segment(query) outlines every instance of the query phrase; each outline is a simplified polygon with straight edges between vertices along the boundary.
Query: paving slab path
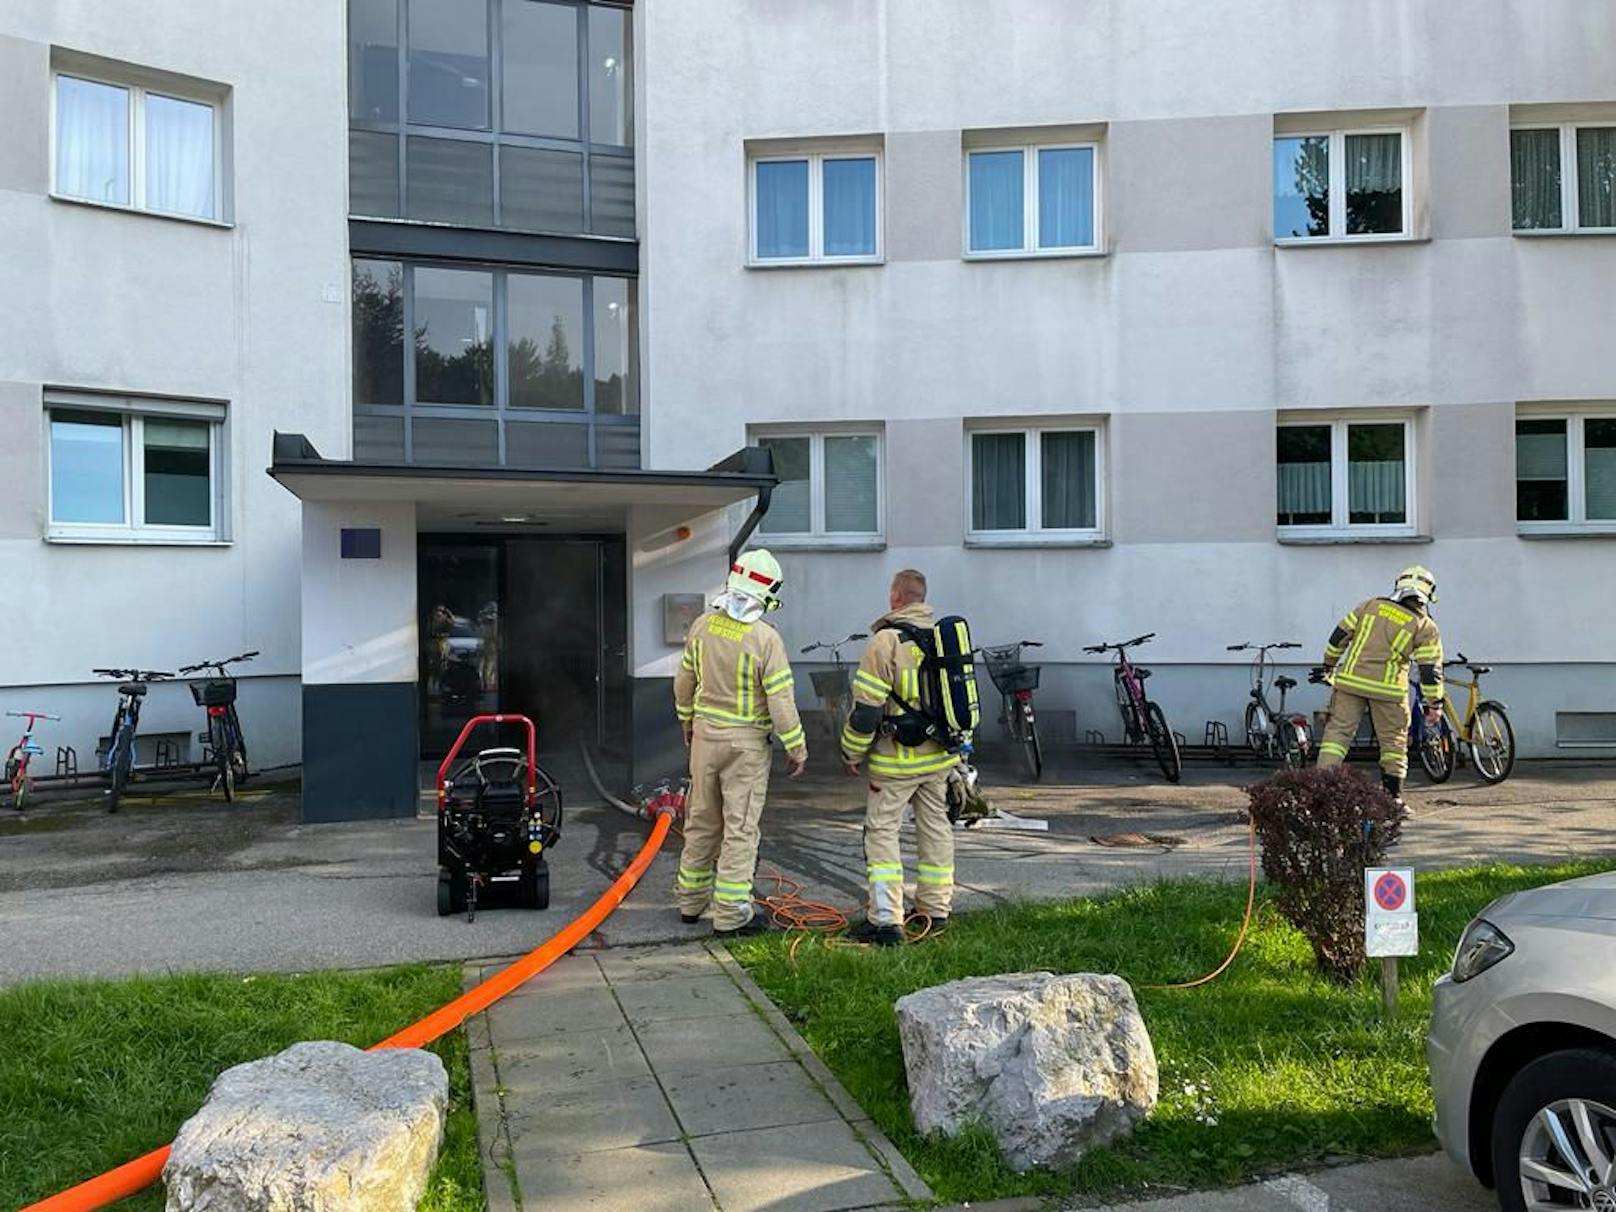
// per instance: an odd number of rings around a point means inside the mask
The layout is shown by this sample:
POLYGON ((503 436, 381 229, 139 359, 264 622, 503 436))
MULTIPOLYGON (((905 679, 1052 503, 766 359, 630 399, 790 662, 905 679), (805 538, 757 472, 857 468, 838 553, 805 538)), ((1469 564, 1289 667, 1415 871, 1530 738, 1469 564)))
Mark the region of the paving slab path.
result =
MULTIPOLYGON (((839 1212, 931 1200, 930 1191, 780 1014, 722 948, 691 944, 570 955, 469 1023, 473 1086, 490 1212, 762 1212, 839 1212)), ((471 981, 494 970, 473 967, 471 981)))

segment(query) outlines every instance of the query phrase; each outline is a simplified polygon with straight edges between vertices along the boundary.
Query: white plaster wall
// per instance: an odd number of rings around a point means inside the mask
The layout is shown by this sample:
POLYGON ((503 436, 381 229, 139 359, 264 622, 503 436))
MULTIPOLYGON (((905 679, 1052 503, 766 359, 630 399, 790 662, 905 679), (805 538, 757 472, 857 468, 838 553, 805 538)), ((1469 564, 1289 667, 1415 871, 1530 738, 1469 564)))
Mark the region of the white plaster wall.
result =
POLYGON ((302 679, 305 685, 417 681, 420 656, 417 609, 416 516, 414 503, 337 504, 306 502, 302 511, 302 679), (340 559, 340 531, 345 528, 375 528, 381 531, 380 559, 340 559))
MULTIPOLYGON (((298 502, 266 476, 272 429, 306 432, 327 456, 343 457, 349 446, 346 197, 347 164, 344 5, 314 0, 262 6, 239 0, 155 0, 112 5, 85 0, 11 0, 0 13, 0 297, 0 401, 7 437, 0 467, 0 607, 7 639, 0 663, 0 706, 95 701, 111 716, 112 693, 94 687, 90 666, 126 664, 167 667, 254 648, 263 651, 242 691, 244 706, 263 693, 263 718, 247 720, 257 762, 294 762, 298 753, 296 681, 300 665, 298 502), (70 547, 45 543, 43 384, 226 399, 232 545, 221 548, 114 546, 70 547), (49 199, 49 64, 52 45, 231 85, 233 227, 227 229, 64 203, 49 199)), ((63 729, 82 752, 94 745, 86 724, 63 729)))

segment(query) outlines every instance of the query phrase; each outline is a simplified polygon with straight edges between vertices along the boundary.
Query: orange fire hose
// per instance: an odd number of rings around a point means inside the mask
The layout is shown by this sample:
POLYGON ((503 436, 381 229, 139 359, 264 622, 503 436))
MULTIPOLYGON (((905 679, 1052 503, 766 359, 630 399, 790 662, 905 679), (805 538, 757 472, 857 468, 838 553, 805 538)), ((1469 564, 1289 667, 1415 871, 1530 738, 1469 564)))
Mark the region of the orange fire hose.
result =
MULTIPOLYGON (((369 1050, 424 1046, 462 1024, 467 1017, 479 1013, 572 950, 605 920, 628 895, 656 857, 672 824, 671 815, 659 814, 647 840, 626 870, 584 913, 537 948, 451 1002, 377 1044, 369 1050)), ((165 1146, 30 1206, 22 1212, 89 1212, 141 1191, 159 1180, 171 1146, 165 1146)))

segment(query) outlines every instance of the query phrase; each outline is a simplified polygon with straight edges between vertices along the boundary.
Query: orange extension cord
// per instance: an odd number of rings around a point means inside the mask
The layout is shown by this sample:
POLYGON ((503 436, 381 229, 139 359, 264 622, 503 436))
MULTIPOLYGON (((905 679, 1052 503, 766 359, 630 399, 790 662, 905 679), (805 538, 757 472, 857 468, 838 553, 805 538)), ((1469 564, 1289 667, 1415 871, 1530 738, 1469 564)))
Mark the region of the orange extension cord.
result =
MULTIPOLYGON (((624 900, 656 857, 673 822, 669 814, 658 815, 647 841, 625 871, 583 914, 534 950, 453 1001, 369 1049, 422 1047, 462 1024, 467 1017, 482 1011, 582 943, 624 900)), ((171 1149, 165 1146, 28 1207, 22 1212, 89 1212, 139 1192, 158 1181, 171 1149)))
POLYGON ((1179 990, 1195 988, 1209 983, 1228 969, 1237 956, 1248 934, 1253 917, 1257 876, 1257 855, 1254 817, 1248 819, 1249 870, 1248 895, 1243 921, 1230 953, 1220 965, 1207 975, 1188 981, 1174 984, 1146 985, 1140 987, 1153 990, 1179 990))

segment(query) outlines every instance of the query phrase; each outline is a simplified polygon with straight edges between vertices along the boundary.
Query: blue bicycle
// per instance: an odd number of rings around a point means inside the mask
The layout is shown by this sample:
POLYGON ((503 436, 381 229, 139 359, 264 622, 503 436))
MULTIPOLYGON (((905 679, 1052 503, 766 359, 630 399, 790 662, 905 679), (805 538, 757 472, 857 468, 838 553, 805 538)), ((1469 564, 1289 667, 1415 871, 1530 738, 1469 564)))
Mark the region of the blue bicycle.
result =
POLYGON ((171 672, 151 670, 98 668, 91 671, 99 676, 120 679, 118 704, 104 757, 103 770, 108 779, 107 812, 116 814, 122 796, 132 776, 135 763, 135 745, 140 712, 150 682, 174 677, 171 672))

